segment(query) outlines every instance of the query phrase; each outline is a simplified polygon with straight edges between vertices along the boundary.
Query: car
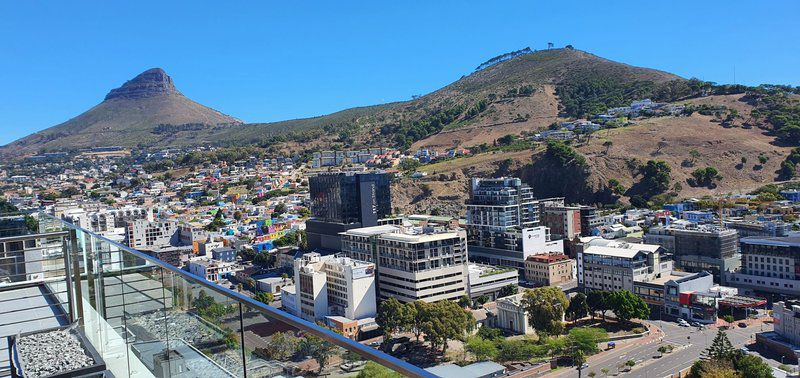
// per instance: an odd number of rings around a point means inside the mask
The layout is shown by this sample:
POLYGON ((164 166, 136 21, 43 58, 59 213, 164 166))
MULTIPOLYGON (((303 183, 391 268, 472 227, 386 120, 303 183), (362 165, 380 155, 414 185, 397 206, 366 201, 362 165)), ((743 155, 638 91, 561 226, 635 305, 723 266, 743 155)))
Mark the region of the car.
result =
POLYGON ((699 323, 695 321, 693 322, 691 322, 690 325, 694 327, 701 327, 703 326, 699 323))
POLYGON ((682 327, 688 327, 690 326, 689 323, 688 323, 684 321, 679 321, 677 324, 682 327))
POLYGON ((746 328, 747 326, 747 324, 743 322, 741 322, 736 325, 741 328, 746 328))
POLYGON ((589 368, 589 367, 588 363, 584 363, 581 367, 581 369, 585 369, 589 368))

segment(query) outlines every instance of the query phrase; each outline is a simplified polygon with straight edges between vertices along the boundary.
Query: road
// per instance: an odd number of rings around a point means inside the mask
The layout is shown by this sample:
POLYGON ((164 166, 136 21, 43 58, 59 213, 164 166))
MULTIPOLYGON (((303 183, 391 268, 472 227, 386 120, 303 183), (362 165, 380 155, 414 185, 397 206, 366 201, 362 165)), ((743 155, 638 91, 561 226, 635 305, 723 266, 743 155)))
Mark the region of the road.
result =
MULTIPOLYGON (((680 327, 676 323, 663 321, 649 321, 664 332, 663 341, 656 337, 629 340, 617 343, 617 348, 591 357, 588 362, 589 367, 583 370, 582 376, 586 377, 590 371, 594 371, 598 377, 602 377, 601 369, 607 368, 610 376, 617 375, 619 366, 630 360, 638 362, 630 372, 622 372, 621 375, 627 375, 639 377, 663 378, 691 366, 699 357, 702 351, 710 345, 717 333, 717 328, 713 326, 701 331, 694 327, 680 327), (661 345, 672 344, 676 349, 671 353, 664 354, 661 358, 653 358, 660 354, 657 350, 661 345)), ((744 329, 735 327, 727 331, 727 335, 734 347, 738 349, 754 341, 754 334, 761 331, 761 325, 752 325, 744 329)), ((578 377, 578 371, 572 367, 546 376, 551 377, 565 378, 578 377)), ((763 330, 772 330, 771 325, 765 324, 763 330)))

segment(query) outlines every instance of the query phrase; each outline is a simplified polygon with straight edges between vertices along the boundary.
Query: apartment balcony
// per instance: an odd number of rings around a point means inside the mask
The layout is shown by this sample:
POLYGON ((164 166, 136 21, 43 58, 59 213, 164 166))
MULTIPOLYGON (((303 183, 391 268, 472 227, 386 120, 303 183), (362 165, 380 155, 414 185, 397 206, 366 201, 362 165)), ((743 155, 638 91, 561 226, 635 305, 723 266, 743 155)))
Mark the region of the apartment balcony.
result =
MULTIPOLYGON (((314 324, 215 284, 101 236, 48 216, 38 215, 38 233, 23 229, 0 238, 0 377, 11 376, 12 366, 18 370, 24 353, 8 343, 27 334, 68 327, 86 341, 105 365, 105 374, 92 376, 134 377, 285 377, 327 375, 347 375, 353 364, 343 365, 352 360, 371 361, 409 377, 436 377, 431 373, 314 324)), ((56 364, 68 353, 51 353, 35 357, 41 362, 56 364)))

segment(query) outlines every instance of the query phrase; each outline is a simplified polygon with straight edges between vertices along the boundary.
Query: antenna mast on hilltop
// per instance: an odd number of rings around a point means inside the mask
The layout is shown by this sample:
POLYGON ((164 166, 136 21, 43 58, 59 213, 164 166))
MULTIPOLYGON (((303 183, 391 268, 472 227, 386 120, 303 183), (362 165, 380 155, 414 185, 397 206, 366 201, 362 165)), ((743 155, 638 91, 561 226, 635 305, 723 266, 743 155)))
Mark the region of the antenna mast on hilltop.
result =
POLYGON ((552 42, 548 42, 547 44, 548 48, 549 49, 553 48, 554 44, 552 42))

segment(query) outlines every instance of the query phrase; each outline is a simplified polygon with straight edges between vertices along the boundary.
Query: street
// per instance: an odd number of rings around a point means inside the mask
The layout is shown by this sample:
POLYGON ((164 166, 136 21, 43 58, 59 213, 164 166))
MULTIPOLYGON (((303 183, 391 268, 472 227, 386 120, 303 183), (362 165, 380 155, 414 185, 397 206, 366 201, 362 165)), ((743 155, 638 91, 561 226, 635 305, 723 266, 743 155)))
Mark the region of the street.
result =
MULTIPOLYGON (((700 357, 702 351, 710 345, 717 333, 717 326, 709 326, 704 330, 699 330, 695 327, 680 327, 676 323, 664 321, 649 321, 663 331, 663 342, 657 337, 652 336, 618 342, 616 349, 602 352, 589 358, 588 363, 589 367, 583 370, 582 376, 587 377, 589 372, 594 371, 598 377, 604 377, 600 369, 607 368, 608 374, 613 376, 618 374, 645 377, 661 378, 666 377, 690 366, 700 357), (660 358, 653 358, 659 355, 658 348, 669 343, 675 347, 673 353, 666 353, 660 358), (636 364, 630 372, 620 372, 618 368, 628 360, 634 360, 636 364)), ((735 326, 726 332, 735 349, 740 349, 746 344, 754 342, 754 334, 761 331, 761 325, 751 325, 746 328, 740 328, 735 326)), ((578 377, 578 372, 573 366, 544 376, 551 377, 578 377)), ((764 324, 763 331, 772 330, 772 325, 764 324)), ((779 362, 767 360, 773 366, 777 366, 779 362)))

